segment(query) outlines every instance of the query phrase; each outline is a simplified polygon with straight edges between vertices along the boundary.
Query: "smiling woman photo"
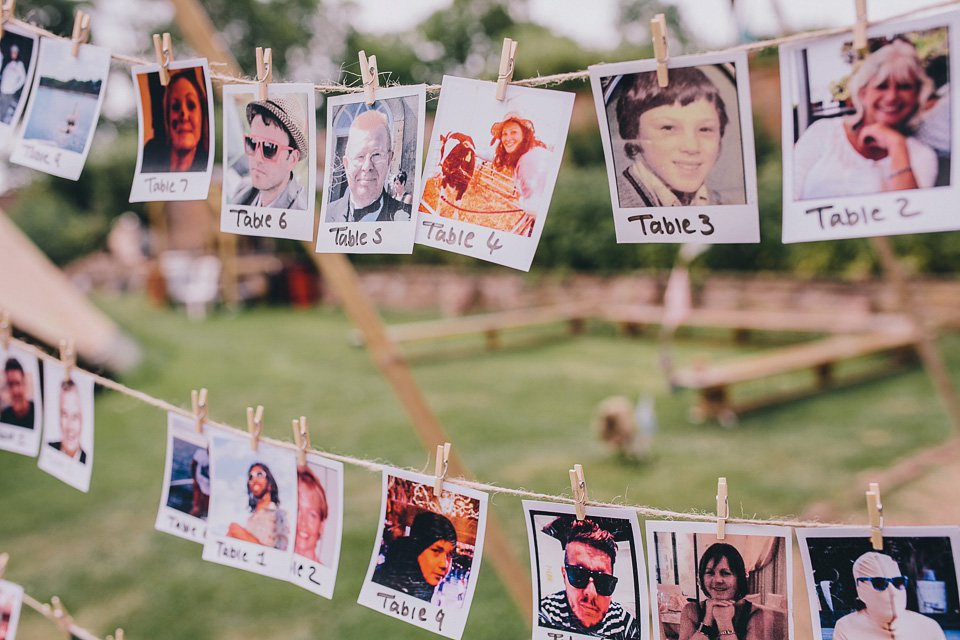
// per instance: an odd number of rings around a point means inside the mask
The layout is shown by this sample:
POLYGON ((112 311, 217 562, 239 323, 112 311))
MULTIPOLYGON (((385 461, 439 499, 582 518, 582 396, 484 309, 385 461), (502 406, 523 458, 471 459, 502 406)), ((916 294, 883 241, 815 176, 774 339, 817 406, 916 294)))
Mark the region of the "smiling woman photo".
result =
POLYGON ((185 172, 206 171, 209 157, 209 122, 206 93, 197 78, 196 68, 174 72, 164 92, 162 103, 163 131, 146 142, 143 151, 143 172, 185 172))
POLYGON ((698 580, 706 600, 687 602, 681 613, 679 640, 769 640, 782 637, 767 626, 762 610, 747 599, 748 581, 744 560, 737 548, 729 544, 717 542, 708 547, 701 557, 698 567, 698 580))
POLYGON ((670 69, 669 85, 662 88, 658 85, 655 72, 637 73, 623 76, 616 106, 616 119, 625 154, 633 162, 616 176, 621 208, 728 204, 705 184, 720 156, 721 143, 729 121, 725 104, 716 85, 697 67, 670 69))
POLYGON ((935 150, 912 136, 934 89, 934 83, 926 72, 913 45, 897 38, 870 54, 850 77, 847 90, 855 113, 847 117, 820 118, 802 133, 794 148, 794 189, 796 199, 866 194, 933 187, 937 178, 938 162, 935 150))

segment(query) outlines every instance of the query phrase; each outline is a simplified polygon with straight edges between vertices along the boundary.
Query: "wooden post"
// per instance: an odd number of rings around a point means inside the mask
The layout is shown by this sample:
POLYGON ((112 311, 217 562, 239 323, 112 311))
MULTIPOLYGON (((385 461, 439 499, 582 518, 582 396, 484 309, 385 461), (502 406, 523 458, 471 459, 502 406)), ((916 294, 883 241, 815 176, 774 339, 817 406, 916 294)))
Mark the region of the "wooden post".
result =
MULTIPOLYGON (((347 314, 362 333, 365 345, 372 359, 387 380, 410 419, 426 450, 451 440, 431 409, 413 377, 402 351, 389 337, 379 314, 361 289, 357 275, 348 259, 342 254, 327 254, 315 253, 313 244, 308 242, 305 247, 322 272, 326 280, 335 287, 347 314)), ((528 620, 532 619, 530 576, 512 548, 494 513, 489 510, 485 544, 489 559, 520 610, 528 620)), ((458 455, 458 449, 454 446, 449 457, 449 476, 473 478, 458 455)))
MULTIPOLYGON (((357 275, 348 259, 342 254, 316 254, 313 242, 305 242, 304 246, 327 280, 335 287, 352 322, 363 334, 366 347, 376 365, 387 380, 410 419, 425 448, 429 453, 437 444, 451 441, 420 390, 401 351, 389 337, 378 313, 361 289, 357 275)), ((494 513, 490 510, 485 534, 487 555, 518 608, 528 621, 532 620, 531 583, 529 574, 511 546, 494 513)), ((172 0, 176 12, 175 21, 186 39, 197 53, 213 62, 224 63, 229 72, 239 76, 241 72, 237 63, 220 39, 206 13, 196 0, 172 0)), ((449 476, 472 477, 460 459, 457 448, 453 448, 449 460, 449 476)))
POLYGON ((919 296, 912 296, 905 276, 887 237, 871 237, 871 242, 896 293, 901 311, 908 315, 917 339, 917 347, 920 357, 949 418, 956 430, 960 433, 960 405, 949 373, 936 347, 932 333, 927 325, 919 296))

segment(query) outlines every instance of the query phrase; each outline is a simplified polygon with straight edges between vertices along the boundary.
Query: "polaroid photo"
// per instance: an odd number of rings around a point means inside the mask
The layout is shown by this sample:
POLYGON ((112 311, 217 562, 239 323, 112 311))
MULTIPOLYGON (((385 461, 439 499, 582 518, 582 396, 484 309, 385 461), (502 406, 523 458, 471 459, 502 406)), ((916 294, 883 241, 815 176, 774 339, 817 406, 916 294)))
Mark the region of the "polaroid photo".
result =
POLYGON ((339 560, 343 521, 343 464, 315 454, 307 454, 307 465, 297 467, 298 504, 294 546, 294 557, 290 582, 328 599, 332 599, 339 560))
POLYGON ((44 364, 44 426, 37 467, 69 485, 84 492, 88 492, 92 472, 94 448, 94 380, 89 374, 72 369, 68 378, 62 363, 48 360, 44 364))
POLYGON ((669 83, 663 89, 658 84, 655 59, 590 66, 589 71, 601 132, 618 243, 759 243, 759 218, 752 113, 746 52, 741 51, 671 58, 668 62, 669 83))
POLYGON ((883 550, 873 550, 870 527, 818 528, 798 528, 796 532, 805 574, 815 640, 870 638, 921 638, 931 640, 960 637, 960 597, 958 593, 958 550, 960 546, 960 528, 953 526, 938 527, 883 527, 883 550))
POLYGON ((111 55, 109 49, 86 44, 80 45, 77 56, 71 56, 71 41, 41 38, 37 66, 23 124, 18 131, 18 135, 10 161, 31 168, 74 181, 79 177, 86 159, 98 120, 110 67, 111 55))
POLYGON ((211 494, 209 505, 207 534, 202 556, 205 560, 284 580, 290 575, 293 550, 290 538, 297 519, 296 457, 292 450, 260 442, 256 451, 251 450, 250 438, 225 432, 210 434, 211 494))
POLYGON ((920 20, 884 23, 867 29, 868 49, 864 56, 854 50, 850 32, 780 46, 783 137, 783 243, 940 231, 960 229, 960 218, 954 212, 960 168, 952 162, 952 125, 960 115, 960 106, 951 96, 958 65, 951 55, 958 47, 960 13, 952 12, 920 20))
POLYGON ((722 542, 717 537, 717 524, 704 522, 647 521, 646 526, 651 598, 656 595, 656 603, 652 604, 654 639, 691 638, 698 631, 708 638, 761 638, 765 640, 786 640, 794 638, 792 600, 792 533, 789 527, 758 525, 727 525, 722 542))
POLYGON ((15 640, 23 601, 24 591, 23 586, 4 580, 0 580, 0 640, 15 640))
POLYGON ((530 268, 545 222, 564 150, 574 99, 573 93, 508 85, 504 101, 495 99, 496 84, 472 79, 444 76, 424 174, 415 242, 525 271, 530 268))
POLYGON ((26 104, 25 98, 35 69, 39 39, 37 35, 9 23, 4 27, 3 35, 0 39, 0 140, 6 140, 11 137, 26 104))
POLYGON ((327 148, 323 203, 317 241, 317 252, 360 253, 412 253, 416 226, 417 197, 420 192, 420 161, 422 153, 426 95, 425 85, 378 89, 374 105, 367 105, 362 94, 335 96, 327 100, 327 148))
POLYGON ((383 495, 378 532, 367 573, 357 603, 448 638, 461 639, 474 593, 482 554, 487 511, 487 494, 444 481, 441 497, 434 496, 433 477, 396 469, 383 469, 383 495))
POLYGON ((134 85, 137 89, 137 108, 139 128, 139 141, 137 167, 130 195, 129 202, 188 200, 207 199, 214 158, 214 102, 207 59, 193 59, 169 63, 170 80, 165 87, 160 82, 159 64, 133 66, 132 71, 134 85))
POLYGON ((0 449, 34 457, 38 455, 41 439, 43 413, 40 386, 41 382, 39 361, 37 357, 10 343, 7 349, 0 348, 0 362, 3 366, 3 375, 0 379, 0 449))
POLYGON ((313 84, 269 84, 269 99, 257 100, 257 86, 248 84, 223 85, 223 194, 221 214, 221 231, 244 235, 305 240, 314 239, 316 163, 315 143, 316 139, 315 94, 313 84))
POLYGON ((628 509, 586 507, 584 520, 577 520, 573 505, 524 500, 533 575, 533 640, 586 640, 593 637, 616 638, 622 640, 645 640, 649 638, 647 589, 641 535, 635 511, 628 509))
POLYGON ((203 544, 206 539, 211 487, 209 436, 214 427, 205 426, 203 432, 197 432, 196 420, 169 411, 168 419, 166 456, 162 495, 155 526, 157 530, 203 544))

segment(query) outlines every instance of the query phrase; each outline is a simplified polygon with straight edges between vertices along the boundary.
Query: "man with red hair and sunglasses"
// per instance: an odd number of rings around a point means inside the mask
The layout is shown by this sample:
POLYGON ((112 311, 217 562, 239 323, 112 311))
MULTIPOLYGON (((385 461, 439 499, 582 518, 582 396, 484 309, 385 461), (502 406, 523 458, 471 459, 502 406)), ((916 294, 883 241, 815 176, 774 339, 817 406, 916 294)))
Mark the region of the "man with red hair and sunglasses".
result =
POLYGON ((564 590, 541 598, 539 610, 539 622, 541 626, 617 640, 640 639, 640 630, 635 618, 618 603, 611 600, 618 580, 612 573, 617 550, 614 535, 590 519, 578 520, 560 516, 543 530, 559 539, 564 550, 564 565, 563 574, 564 590))
POLYGON ((249 161, 250 172, 240 183, 231 200, 232 204, 305 211, 307 207, 307 193, 299 183, 293 173, 294 167, 308 155, 309 145, 305 134, 306 128, 305 109, 296 95, 279 95, 266 100, 249 102, 244 110, 251 130, 244 137, 244 149, 249 161))

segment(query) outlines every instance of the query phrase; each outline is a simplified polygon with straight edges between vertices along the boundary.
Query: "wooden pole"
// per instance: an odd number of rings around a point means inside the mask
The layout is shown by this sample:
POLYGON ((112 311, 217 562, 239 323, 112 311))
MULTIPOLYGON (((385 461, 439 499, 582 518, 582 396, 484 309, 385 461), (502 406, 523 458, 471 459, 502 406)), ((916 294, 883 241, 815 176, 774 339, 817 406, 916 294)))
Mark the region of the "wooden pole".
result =
MULTIPOLYGON (((368 352, 390 385, 407 414, 427 451, 432 452, 435 446, 451 440, 430 408, 418 386, 401 351, 389 338, 378 312, 362 291, 357 275, 348 259, 343 254, 317 254, 312 243, 306 241, 305 248, 325 277, 336 289, 352 322, 363 334, 368 352)), ((493 512, 489 510, 485 538, 487 556, 519 609, 529 622, 532 618, 531 585, 530 579, 493 512)), ((176 9, 175 21, 189 43, 198 53, 213 62, 223 63, 231 74, 241 75, 240 67, 220 39, 206 13, 195 0, 171 0, 176 9)), ((449 476, 472 478, 454 448, 449 459, 449 476)))
POLYGON ((871 242, 879 258, 886 274, 895 290, 900 308, 910 318, 917 340, 917 349, 926 370, 932 381, 936 391, 955 430, 960 433, 960 403, 948 371, 935 344, 933 334, 925 319, 926 315, 923 311, 920 296, 912 295, 907 279, 887 237, 871 237, 871 242))
MULTIPOLYGON (((321 270, 326 280, 335 287, 347 314, 362 333, 367 351, 388 382, 407 413, 426 450, 430 452, 436 445, 452 441, 431 409, 413 377, 405 357, 397 345, 388 336, 379 314, 362 290, 356 272, 347 258, 341 254, 321 254, 315 252, 312 243, 305 243, 307 250, 321 270)), ((529 622, 532 618, 532 611, 530 574, 522 569, 522 565, 494 513, 489 510, 485 538, 485 546, 489 553, 488 557, 517 606, 529 622)), ((449 477, 473 478, 458 455, 457 449, 453 447, 449 459, 449 477)))

